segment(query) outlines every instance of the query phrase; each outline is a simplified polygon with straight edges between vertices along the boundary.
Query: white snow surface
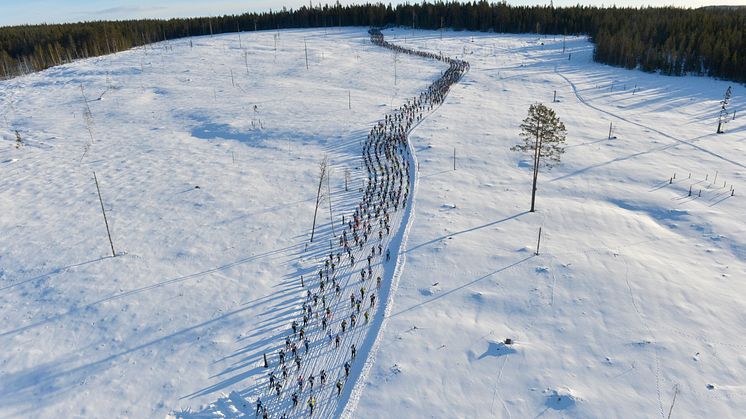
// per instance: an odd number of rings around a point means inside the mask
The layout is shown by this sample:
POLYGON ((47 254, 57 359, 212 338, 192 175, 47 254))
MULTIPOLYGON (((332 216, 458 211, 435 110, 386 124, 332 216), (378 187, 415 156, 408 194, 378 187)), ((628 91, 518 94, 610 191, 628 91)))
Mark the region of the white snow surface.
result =
MULTIPOLYGON (((472 69, 410 137, 418 168, 411 212, 398 234, 409 233, 397 258, 399 278, 374 350, 356 368, 357 386, 343 395, 349 417, 668 417, 741 417, 746 408, 746 301, 746 203, 746 123, 741 115, 726 125, 726 134, 714 135, 718 108, 728 82, 692 77, 673 78, 593 64, 591 43, 569 36, 562 54, 563 37, 399 30, 386 30, 387 41, 468 60, 472 69), (511 151, 528 106, 538 100, 552 106, 568 128, 568 147, 560 166, 540 174, 536 213, 529 213, 530 171, 527 157, 511 151), (539 226, 543 231, 539 255, 534 255, 539 226), (616 139, 606 139, 611 121, 616 139)), ((385 113, 426 88, 447 67, 440 62, 398 54, 394 86, 394 54, 371 44, 365 28, 242 33, 187 39, 177 40, 61 66, 0 84, 0 348, 0 417, 161 417, 191 409, 215 416, 252 416, 253 390, 266 379, 260 356, 279 345, 304 294, 297 277, 312 274, 331 232, 327 201, 320 210, 319 238, 308 249, 319 160, 327 154, 332 162, 331 197, 335 213, 347 211, 359 199, 361 140, 385 113), (117 256, 112 258, 92 171, 98 178, 117 256), (351 171, 352 191, 344 192, 344 170, 351 171), (91 111, 90 136, 81 84, 91 111), (304 39, 308 46, 309 70, 305 63, 304 39), (16 149, 16 129, 24 144, 16 149)), ((732 109, 745 113, 743 87, 735 84, 732 109)))

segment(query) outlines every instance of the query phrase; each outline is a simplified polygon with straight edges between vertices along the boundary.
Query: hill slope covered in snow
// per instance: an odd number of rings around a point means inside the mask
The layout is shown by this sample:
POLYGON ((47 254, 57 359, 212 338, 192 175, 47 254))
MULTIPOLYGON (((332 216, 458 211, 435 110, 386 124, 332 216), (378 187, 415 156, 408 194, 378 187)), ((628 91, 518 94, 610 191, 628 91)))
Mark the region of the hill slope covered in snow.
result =
MULTIPOLYGON (((561 38, 507 35, 387 30, 386 39, 398 45, 469 60, 471 69, 440 106, 422 120, 410 137, 415 169, 407 240, 397 256, 401 275, 373 352, 355 367, 359 386, 343 395, 348 417, 668 417, 738 417, 746 408, 744 306, 746 267, 746 219, 741 194, 746 182, 746 125, 740 116, 726 125, 726 135, 714 134, 719 101, 728 83, 704 78, 671 78, 593 64, 591 43, 569 38, 563 55, 561 38), (511 152, 529 103, 548 103, 568 127, 568 146, 561 166, 540 174, 536 213, 528 213, 530 174, 526 156, 511 152), (539 226, 544 232, 539 255, 534 255, 539 226)), ((244 33, 241 46, 235 34, 179 40, 65 65, 0 83, 0 195, 0 345, 0 417, 159 417, 192 409, 241 416, 231 392, 251 404, 267 379, 261 355, 277 350, 306 295, 298 277, 314 276, 332 233, 328 197, 319 210, 319 239, 307 247, 315 204, 318 163, 327 154, 332 170, 328 187, 333 215, 352 211, 366 180, 360 158, 362 145, 373 124, 423 90, 448 67, 442 62, 400 54, 372 45, 365 28, 244 33), (92 172, 96 172, 118 257, 111 257, 92 172), (16 149, 16 129, 24 144, 16 149)), ((743 112, 743 87, 734 85, 733 111, 743 112)))

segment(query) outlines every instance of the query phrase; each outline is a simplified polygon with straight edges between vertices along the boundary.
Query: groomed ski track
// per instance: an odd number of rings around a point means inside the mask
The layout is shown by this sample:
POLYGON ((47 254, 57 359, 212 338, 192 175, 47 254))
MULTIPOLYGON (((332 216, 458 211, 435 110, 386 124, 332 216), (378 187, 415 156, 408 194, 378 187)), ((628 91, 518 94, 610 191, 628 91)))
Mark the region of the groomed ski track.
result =
MULTIPOLYGON (((387 42, 379 29, 370 29, 369 34, 373 43, 384 48, 444 62, 450 67, 417 97, 411 98, 401 107, 391 111, 372 129, 363 148, 360 166, 365 165, 367 174, 353 180, 351 190, 366 191, 355 199, 354 205, 345 202, 335 203, 335 214, 347 214, 344 243, 341 234, 323 234, 306 248, 307 260, 312 259, 315 267, 304 281, 304 289, 308 296, 303 303, 297 300, 293 320, 300 326, 305 324, 306 310, 313 307, 306 319, 309 326, 305 335, 309 342, 308 351, 290 328, 278 337, 266 354, 269 365, 256 383, 242 390, 235 390, 198 411, 172 412, 173 416, 180 418, 237 417, 266 417, 271 418, 334 417, 351 418, 364 391, 366 378, 373 364, 406 260, 405 254, 407 241, 414 214, 414 198, 418 182, 417 159, 408 137, 422 121, 441 107, 451 86, 460 80, 470 67, 467 62, 429 53, 406 49, 387 42), (322 304, 332 310, 326 329, 321 325, 323 314, 322 304), (342 320, 350 324, 350 313, 356 314, 356 326, 347 326, 346 333, 340 330, 342 320), (289 336, 301 362, 298 368, 286 340, 289 336), (286 350, 285 363, 280 363, 278 353, 282 349, 286 350), (326 370, 326 382, 321 386, 319 373, 326 370), (376 293, 378 303, 368 302, 370 293, 376 293), (368 220, 367 229, 358 226, 367 214, 368 220), (313 390, 309 389, 308 378, 313 375, 315 379, 313 390), (341 344, 336 348, 332 337, 339 334, 341 344), (346 240, 355 234, 355 242, 348 246, 346 240), (363 311, 370 312, 370 322, 363 318, 363 311), (360 307, 355 311, 355 303, 347 301, 354 297, 360 307), (347 362, 351 367, 347 376, 343 367, 347 362), (352 359, 351 349, 354 345, 358 354, 352 359), (292 402, 292 394, 297 394, 297 405, 292 402), (378 287, 374 278, 383 279, 378 287), (381 205, 374 202, 376 192, 381 205), (342 382, 341 392, 334 386, 342 382), (342 292, 333 289, 339 283, 342 292), (394 190, 397 177, 398 172, 398 190, 394 190), (388 223, 387 207, 392 218, 388 223), (392 258, 386 261, 388 251, 392 258)), ((261 360, 256 368, 263 368, 261 360)))

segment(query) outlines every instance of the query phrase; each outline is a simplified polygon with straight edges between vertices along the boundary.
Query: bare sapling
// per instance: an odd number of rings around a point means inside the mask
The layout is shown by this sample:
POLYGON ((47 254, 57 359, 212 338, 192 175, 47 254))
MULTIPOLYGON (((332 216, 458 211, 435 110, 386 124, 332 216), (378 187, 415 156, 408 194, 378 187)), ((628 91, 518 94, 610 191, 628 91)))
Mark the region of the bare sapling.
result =
POLYGON ((317 190, 317 194, 315 206, 311 237, 310 240, 312 243, 315 234, 315 230, 318 208, 323 199, 322 187, 327 176, 328 161, 328 157, 326 155, 319 164, 319 181, 317 190))

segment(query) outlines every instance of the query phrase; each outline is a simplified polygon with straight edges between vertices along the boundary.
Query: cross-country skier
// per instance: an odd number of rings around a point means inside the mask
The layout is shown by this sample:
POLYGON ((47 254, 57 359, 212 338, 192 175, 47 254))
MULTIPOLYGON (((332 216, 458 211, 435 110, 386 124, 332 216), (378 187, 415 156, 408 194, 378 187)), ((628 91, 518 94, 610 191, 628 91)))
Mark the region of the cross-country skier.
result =
POLYGON ((312 396, 309 398, 308 405, 310 410, 310 414, 312 417, 314 409, 316 401, 315 400, 314 396, 312 396))

